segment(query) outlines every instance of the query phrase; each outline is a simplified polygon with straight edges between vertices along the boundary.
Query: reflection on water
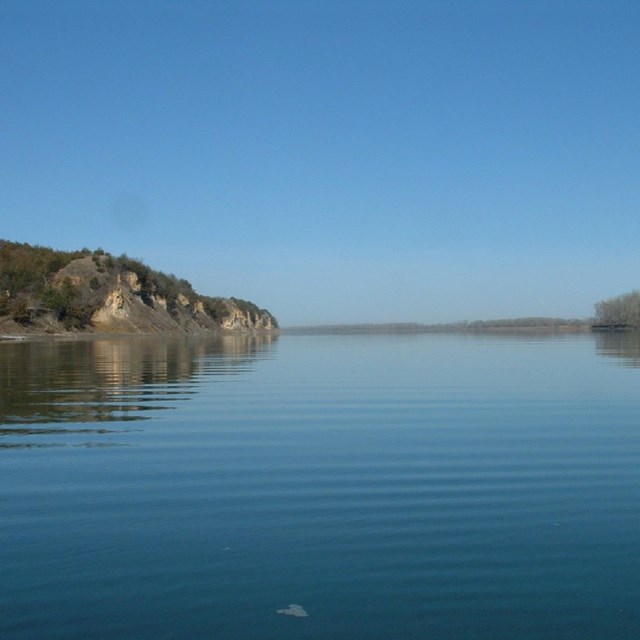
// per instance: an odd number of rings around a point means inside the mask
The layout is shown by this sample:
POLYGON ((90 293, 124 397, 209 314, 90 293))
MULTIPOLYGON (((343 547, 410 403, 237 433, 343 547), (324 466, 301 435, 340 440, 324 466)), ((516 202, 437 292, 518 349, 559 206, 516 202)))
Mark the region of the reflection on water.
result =
MULTIPOLYGON (((197 384, 204 376, 241 374, 251 369, 255 360, 270 349, 275 338, 268 336, 238 336, 197 338, 164 336, 87 339, 70 341, 16 342, 0 344, 0 448, 73 445, 69 439, 51 441, 50 436, 93 437, 127 433, 138 429, 124 428, 94 428, 86 425, 97 422, 132 422, 146 419, 156 412, 169 409, 197 392, 197 384), (71 429, 69 423, 85 423, 71 429)), ((83 442, 74 443, 80 446, 113 446, 114 442, 83 442)))
MULTIPOLYGON (((141 431, 141 422, 175 406, 196 394, 203 379, 221 375, 242 375, 252 370, 256 361, 268 354, 276 338, 269 336, 197 337, 152 337, 146 336, 65 340, 33 341, 0 343, 0 449, 36 447, 131 445, 130 434, 141 431), (109 423, 98 428, 94 423, 109 423)), ((597 355, 617 358, 624 367, 640 367, 640 332, 604 332, 594 334, 597 355)), ((545 340, 548 336, 528 336, 532 341, 545 340)), ((482 337, 473 337, 476 344, 482 337)))
POLYGON ((620 358, 624 366, 631 367, 640 367, 640 331, 604 331, 595 333, 596 341, 596 350, 599 355, 620 358))

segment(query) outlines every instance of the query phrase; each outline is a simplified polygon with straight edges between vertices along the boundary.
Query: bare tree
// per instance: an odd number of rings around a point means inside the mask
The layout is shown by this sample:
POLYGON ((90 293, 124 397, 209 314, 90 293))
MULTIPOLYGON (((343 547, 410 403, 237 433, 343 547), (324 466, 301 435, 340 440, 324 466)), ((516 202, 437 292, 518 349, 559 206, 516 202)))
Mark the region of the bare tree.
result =
POLYGON ((606 325, 623 325, 633 327, 640 327, 640 291, 634 290, 632 292, 607 299, 599 302, 595 304, 596 323, 606 325))

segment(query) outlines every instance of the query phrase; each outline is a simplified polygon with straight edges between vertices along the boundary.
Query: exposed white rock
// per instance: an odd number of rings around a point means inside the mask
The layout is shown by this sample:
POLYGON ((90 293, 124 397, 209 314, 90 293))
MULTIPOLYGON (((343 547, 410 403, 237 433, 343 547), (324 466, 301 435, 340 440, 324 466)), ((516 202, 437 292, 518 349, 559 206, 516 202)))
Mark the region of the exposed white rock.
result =
POLYGON ((94 314, 93 319, 95 321, 100 321, 108 319, 110 317, 124 318, 128 316, 128 309, 122 288, 118 287, 107 295, 103 306, 94 314))
POLYGON ((125 278, 128 283, 130 288, 134 293, 138 293, 142 290, 142 286, 136 273, 128 271, 130 272, 126 272, 125 278))

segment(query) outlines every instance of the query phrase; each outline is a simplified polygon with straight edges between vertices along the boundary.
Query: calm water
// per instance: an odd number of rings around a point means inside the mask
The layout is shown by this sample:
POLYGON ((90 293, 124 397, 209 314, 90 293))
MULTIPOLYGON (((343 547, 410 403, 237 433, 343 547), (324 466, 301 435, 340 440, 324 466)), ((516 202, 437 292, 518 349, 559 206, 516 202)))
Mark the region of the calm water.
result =
POLYGON ((571 336, 283 336, 276 340, 125 339, 0 345, 0 638, 7 639, 365 639, 508 640, 640 638, 640 340, 636 334, 571 336), (293 602, 307 610, 308 618, 276 614, 293 602))

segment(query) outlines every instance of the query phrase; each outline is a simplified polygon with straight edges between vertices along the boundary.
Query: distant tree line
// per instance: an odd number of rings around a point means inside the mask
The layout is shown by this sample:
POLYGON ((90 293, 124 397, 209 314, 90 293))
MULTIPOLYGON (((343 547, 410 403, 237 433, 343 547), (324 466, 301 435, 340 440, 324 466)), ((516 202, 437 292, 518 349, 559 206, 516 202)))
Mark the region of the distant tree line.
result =
POLYGON ((635 328, 640 328, 640 291, 635 290, 631 292, 613 297, 596 303, 595 308, 595 321, 596 325, 612 326, 623 326, 635 328))

